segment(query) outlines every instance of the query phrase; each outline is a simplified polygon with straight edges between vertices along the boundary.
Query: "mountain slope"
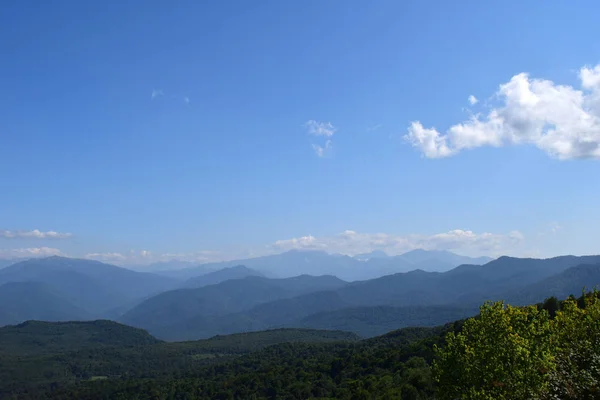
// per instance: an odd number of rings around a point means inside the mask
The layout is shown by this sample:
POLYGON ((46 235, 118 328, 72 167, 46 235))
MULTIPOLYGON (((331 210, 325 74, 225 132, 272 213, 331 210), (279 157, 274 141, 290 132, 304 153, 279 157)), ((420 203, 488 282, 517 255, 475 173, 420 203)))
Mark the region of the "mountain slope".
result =
MULTIPOLYGON (((261 322, 248 325, 255 317, 235 314, 249 310, 258 305, 322 290, 333 290, 344 287, 347 283, 331 276, 314 277, 305 275, 286 279, 271 279, 253 276, 242 279, 231 280, 195 289, 181 289, 162 293, 147 300, 125 314, 119 321, 146 329, 161 338, 172 340, 197 339, 220 333, 263 329, 267 326, 261 322), (231 315, 225 319, 224 315, 231 315)), ((261 314, 267 319, 272 313, 266 311, 261 314)))
POLYGON ((528 286, 521 290, 506 294, 506 301, 511 304, 520 305, 531 304, 541 302, 548 297, 553 296, 561 300, 567 298, 570 294, 579 297, 584 289, 587 291, 600 288, 600 264, 583 264, 568 269, 560 273, 528 286))
POLYGON ((131 327, 107 320, 95 320, 97 321, 65 322, 26 321, 18 325, 0 327, 0 353, 4 354, 33 355, 70 351, 78 351, 82 349, 119 346, 128 347, 154 344, 161 342, 140 329, 131 327))
POLYGON ((483 265, 493 260, 491 257, 473 257, 463 256, 447 251, 440 251, 416 249, 400 255, 404 259, 415 264, 423 264, 429 261, 434 261, 448 264, 456 266, 463 264, 483 265))
POLYGON ((344 284, 336 288, 310 286, 316 291, 303 294, 289 284, 296 278, 277 280, 252 277, 203 288, 200 300, 184 296, 174 299, 173 303, 161 301, 146 308, 139 306, 123 322, 147 329, 159 338, 169 340, 197 339, 213 335, 281 327, 340 328, 365 335, 379 333, 387 329, 414 324, 437 324, 464 317, 485 300, 500 300, 515 292, 575 265, 600 257, 576 257, 568 256, 544 260, 523 259, 504 257, 482 266, 464 265, 443 273, 418 270, 390 275, 375 279, 344 284), (376 313, 369 318, 368 312, 376 313), (283 281, 288 286, 280 286, 283 281))
POLYGON ((246 267, 242 265, 226 268, 189 279, 182 285, 182 288, 199 288, 205 286, 217 284, 232 279, 241 279, 252 276, 262 277, 263 275, 259 272, 246 267))
POLYGON ((300 326, 315 329, 330 329, 351 331, 362 337, 372 337, 381 335, 392 330, 408 327, 433 327, 476 315, 479 311, 477 307, 439 306, 417 307, 405 307, 375 306, 373 307, 364 307, 346 308, 334 311, 317 313, 304 318, 290 326, 300 326))
POLYGON ((34 319, 39 320, 56 321, 79 320, 89 317, 86 312, 53 292, 51 288, 45 284, 32 282, 12 282, 0 286, 0 326, 20 323, 24 321, 34 319))
POLYGON ((138 272, 90 260, 73 259, 61 257, 51 257, 43 259, 33 259, 17 263, 0 270, 0 284, 11 282, 38 282, 46 284, 62 297, 84 309, 94 315, 100 315, 104 312, 111 310, 133 301, 164 291, 173 287, 177 284, 176 280, 147 273, 138 272))

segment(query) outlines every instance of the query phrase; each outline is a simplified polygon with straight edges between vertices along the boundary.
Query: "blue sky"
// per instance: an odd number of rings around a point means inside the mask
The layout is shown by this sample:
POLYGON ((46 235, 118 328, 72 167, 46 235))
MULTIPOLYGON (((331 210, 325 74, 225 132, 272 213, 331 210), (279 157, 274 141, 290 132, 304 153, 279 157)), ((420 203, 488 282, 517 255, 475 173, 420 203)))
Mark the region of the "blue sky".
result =
POLYGON ((124 264, 178 258, 199 261, 256 255, 296 248, 319 249, 350 254, 380 248, 395 254, 417 247, 449 249, 462 254, 540 256, 599 253, 600 219, 600 66, 599 2, 364 1, 294 1, 146 2, 143 7, 134 2, 11 2, 0 15, 0 58, 0 184, 0 257, 58 254, 101 259, 124 264))

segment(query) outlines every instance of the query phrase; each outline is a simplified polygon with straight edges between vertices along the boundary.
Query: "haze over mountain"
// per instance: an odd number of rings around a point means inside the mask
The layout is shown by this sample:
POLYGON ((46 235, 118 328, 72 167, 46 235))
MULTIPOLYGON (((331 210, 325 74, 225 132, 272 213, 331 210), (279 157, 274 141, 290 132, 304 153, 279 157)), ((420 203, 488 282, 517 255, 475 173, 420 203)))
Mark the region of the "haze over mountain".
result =
POLYGON ((23 261, 26 259, 0 259, 0 269, 1 269, 14 264, 21 261, 23 261))
POLYGON ((248 310, 257 305, 277 300, 319 291, 337 289, 343 286, 347 283, 331 276, 314 277, 305 275, 286 279, 272 279, 256 276, 249 276, 243 279, 233 279, 216 284, 194 289, 180 289, 166 292, 146 300, 122 316, 119 320, 129 325, 143 327, 151 332, 171 332, 181 338, 186 338, 177 332, 183 328, 182 324, 190 325, 190 321, 198 317, 216 317, 248 310))
POLYGON ((209 285, 218 284, 218 283, 233 279, 240 279, 252 276, 262 277, 263 275, 259 272, 246 267, 242 265, 232 267, 228 267, 196 277, 188 279, 182 286, 184 288, 198 288, 209 285))
MULTIPOLYGON (((362 335, 379 334, 395 324, 399 327, 421 325, 431 326, 475 314, 482 301, 503 299, 515 290, 534 291, 536 284, 578 265, 600 263, 600 256, 583 257, 565 256, 545 260, 502 257, 482 266, 464 265, 443 273, 418 270, 390 275, 371 280, 354 282, 327 289, 311 285, 305 295, 289 289, 289 279, 277 280, 254 277, 230 281, 196 290, 168 292, 144 302, 123 317, 123 322, 144 328, 161 338, 171 340, 195 339, 220 334, 277 327, 314 327, 341 327, 362 335), (287 289, 283 290, 275 282, 286 283, 287 289)), ((571 285, 584 284, 589 287, 600 283, 595 274, 588 274, 571 285)), ((317 280, 317 276, 305 279, 317 280)))
MULTIPOLYGON (((100 316, 104 313, 124 305, 178 286, 178 280, 142 272, 137 272, 96 261, 69 258, 53 256, 48 258, 40 259, 33 259, 17 263, 0 270, 0 284, 16 282, 32 282, 44 284, 63 299, 83 309, 91 316, 100 316)), ((8 307, 5 302, 0 307, 8 307)))
POLYGON ((11 282, 0 285, 0 326, 19 323, 28 320, 67 321, 87 319, 91 317, 89 313, 65 299, 50 286, 39 282, 11 282))
MULTIPOLYGON (((176 340, 203 338, 218 334, 287 327, 343 328, 365 336, 383 333, 392 326, 436 325, 473 314, 484 300, 506 299, 521 304, 538 301, 545 295, 579 294, 583 286, 592 288, 600 283, 598 268, 600 256, 563 256, 549 259, 528 259, 501 257, 483 265, 464 264, 445 272, 415 270, 391 274, 368 280, 347 282, 332 275, 302 275, 286 278, 269 278, 246 266, 229 267, 184 281, 148 273, 137 272, 94 261, 54 257, 24 261, 0 270, 0 293, 4 299, 0 304, 0 324, 16 323, 29 319, 51 320, 109 318, 146 329, 161 339, 176 340)), ((291 252, 268 259, 272 262, 290 258, 298 262, 300 256, 319 262, 349 260, 360 268, 401 260, 402 256, 384 257, 381 253, 366 261, 318 252, 291 252)), ((407 255, 416 263, 428 262, 427 253, 418 252, 407 255)))
POLYGON ((352 257, 339 254, 330 254, 323 251, 292 250, 283 253, 260 257, 247 259, 205 264, 195 267, 172 271, 161 271, 157 273, 169 276, 181 278, 190 278, 205 274, 209 271, 214 271, 241 265, 260 272, 266 276, 283 278, 295 276, 302 274, 315 275, 333 275, 347 281, 365 280, 400 272, 405 272, 419 268, 428 271, 445 271, 461 264, 484 264, 492 259, 487 257, 479 257, 475 258, 460 256, 448 251, 436 251, 416 250, 397 256, 389 256, 381 251, 377 251, 352 257))

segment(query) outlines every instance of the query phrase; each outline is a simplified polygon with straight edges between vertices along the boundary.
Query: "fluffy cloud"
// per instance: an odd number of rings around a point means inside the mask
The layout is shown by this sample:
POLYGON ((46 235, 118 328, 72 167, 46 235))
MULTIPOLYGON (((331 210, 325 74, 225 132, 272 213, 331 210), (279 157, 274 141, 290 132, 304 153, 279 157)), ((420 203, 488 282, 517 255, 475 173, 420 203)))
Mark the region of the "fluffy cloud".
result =
POLYGON ((4 259, 23 258, 37 258, 62 255, 61 251, 55 248, 43 247, 37 248, 29 248, 7 249, 0 249, 0 258, 4 259))
POLYGON ((412 121, 405 139, 429 158, 438 158, 452 156, 463 150, 486 146, 500 147, 507 145, 531 144, 546 152, 551 156, 562 160, 591 158, 600 160, 600 65, 593 68, 584 66, 579 73, 581 91, 569 85, 560 85, 548 80, 530 78, 528 74, 523 73, 513 76, 510 81, 501 85, 495 96, 501 101, 499 106, 491 109, 486 115, 476 114, 466 121, 452 126, 443 134, 434 128, 426 128, 418 121, 412 121))
POLYGON ((36 229, 37 230, 27 231, 20 230, 18 231, 7 231, 9 230, 0 231, 0 238, 17 239, 64 239, 69 238, 73 235, 70 233, 61 233, 53 231, 43 232, 36 229))
POLYGON ((478 99, 473 95, 470 95, 468 98, 469 103, 472 105, 474 105, 478 103, 478 99))
POLYGON ((369 252, 375 250, 383 250, 391 255, 400 254, 414 249, 439 250, 451 250, 470 255, 499 255, 510 250, 522 242, 524 238, 520 232, 515 231, 505 234, 485 233, 475 233, 470 230, 457 230, 431 235, 424 235, 414 234, 401 236, 382 233, 360 233, 348 230, 331 237, 317 238, 313 236, 307 236, 285 240, 279 240, 268 247, 274 251, 285 251, 293 249, 312 250, 324 250, 331 252, 352 255, 369 252))

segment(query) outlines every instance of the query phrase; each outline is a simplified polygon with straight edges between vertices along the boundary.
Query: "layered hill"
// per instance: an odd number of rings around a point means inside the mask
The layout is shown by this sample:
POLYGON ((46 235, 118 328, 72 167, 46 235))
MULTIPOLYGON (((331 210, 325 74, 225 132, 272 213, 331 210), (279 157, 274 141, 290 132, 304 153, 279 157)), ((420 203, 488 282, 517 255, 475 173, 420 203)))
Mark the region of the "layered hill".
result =
MULTIPOLYGON (((122 321, 146 329, 164 340, 180 340, 204 338, 213 335, 281 327, 327 328, 348 330, 364 336, 373 336, 395 328, 406 326, 432 326, 474 315, 482 301, 510 298, 520 293, 538 293, 543 296, 554 292, 549 285, 554 281, 565 281, 561 274, 575 274, 566 270, 582 263, 600 262, 600 256, 581 257, 566 256, 543 260, 502 257, 482 266, 465 264, 447 272, 427 272, 419 270, 391 275, 375 279, 350 283, 328 288, 311 284, 309 292, 303 294, 289 286, 290 279, 278 280, 254 277, 229 281, 216 285, 185 292, 168 292, 147 301, 126 314, 122 321), (287 288, 276 285, 278 281, 287 283, 287 288)), ((579 273, 560 294, 577 286, 590 288, 600 283, 600 278, 592 273, 579 273)), ((539 301, 539 297, 527 297, 523 301, 539 301)))
POLYGON ((61 257, 50 257, 43 259, 32 259, 14 264, 0 270, 0 285, 8 283, 25 282, 44 284, 63 299, 78 306, 92 316, 100 316, 111 310, 173 288, 179 284, 177 280, 148 273, 137 272, 115 266, 94 261, 61 257))
POLYGON ((11 282, 0 285, 0 326, 19 323, 26 320, 34 319, 41 320, 60 321, 79 320, 91 317, 87 312, 64 298, 51 287, 43 283, 35 282, 11 282))

